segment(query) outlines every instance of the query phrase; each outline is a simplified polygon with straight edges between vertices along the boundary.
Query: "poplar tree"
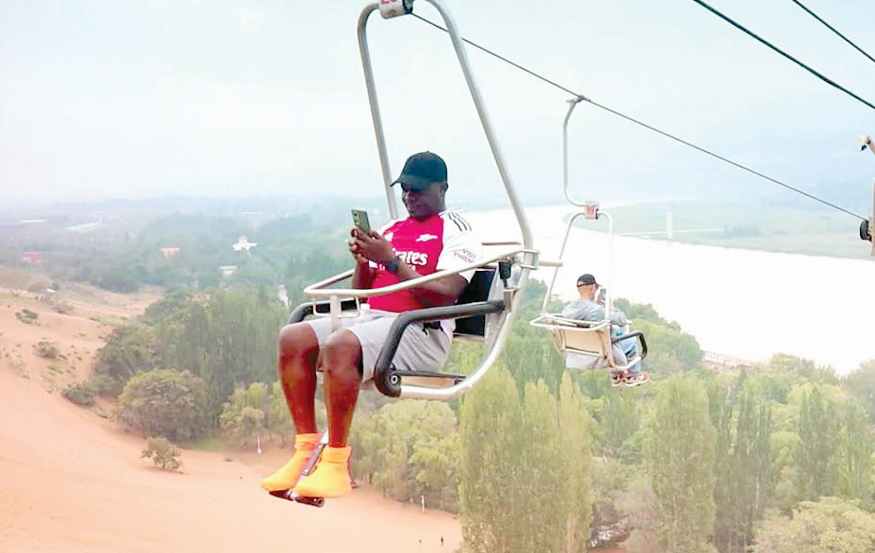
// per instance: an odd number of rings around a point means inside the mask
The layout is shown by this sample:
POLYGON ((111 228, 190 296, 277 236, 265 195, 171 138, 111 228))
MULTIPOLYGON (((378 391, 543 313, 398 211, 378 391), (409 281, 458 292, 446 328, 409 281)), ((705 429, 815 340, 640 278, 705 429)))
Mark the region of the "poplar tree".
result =
POLYGON ((709 417, 709 401, 703 385, 696 377, 675 376, 665 382, 657 395, 656 408, 649 422, 649 438, 645 446, 645 460, 655 496, 656 528, 661 550, 677 553, 702 553, 716 551, 707 541, 713 532, 715 515, 714 488, 716 479, 714 472, 716 434, 709 417))
POLYGON ((823 385, 814 385, 802 398, 797 425, 797 431, 801 439, 796 461, 797 471, 797 489, 802 500, 816 500, 821 497, 834 495, 836 478, 836 450, 840 428, 839 413, 834 400, 823 392, 823 385))
POLYGON ((559 447, 565 461, 563 468, 564 473, 560 475, 562 483, 562 492, 557 499, 561 504, 564 515, 564 552, 569 553, 583 551, 590 536, 593 513, 592 506, 593 502, 590 472, 592 468, 592 439, 590 433, 592 422, 585 405, 584 398, 579 389, 572 381, 570 376, 566 371, 560 384, 558 406, 560 439, 559 447))
POLYGON ((842 420, 843 426, 839 435, 836 454, 837 482, 837 491, 840 496, 845 498, 866 500, 871 503, 872 482, 872 458, 874 452, 872 435, 867 423, 868 419, 865 409, 858 403, 853 400, 842 406, 842 420))
POLYGON ((482 381, 464 397, 461 405, 460 439, 462 443, 459 467, 460 482, 459 501, 463 537, 466 550, 476 552, 514 553, 523 550, 520 522, 523 518, 520 480, 523 473, 519 456, 524 446, 520 432, 522 417, 519 394, 515 383, 505 367, 499 362, 482 381))
POLYGON ((770 443, 773 425, 770 406, 756 382, 743 372, 734 383, 712 386, 710 397, 712 420, 717 430, 716 455, 716 467, 717 481, 715 491, 716 511, 715 542, 723 553, 744 553, 752 542, 755 522, 761 518, 771 494, 771 460, 770 443))
POLYGON ((537 384, 529 381, 525 386, 522 415, 522 450, 517 461, 520 465, 521 477, 519 482, 520 498, 523 516, 519 526, 522 547, 516 551, 559 551, 564 544, 566 522, 565 511, 571 504, 566 500, 567 467, 575 461, 568 452, 562 450, 556 400, 551 394, 545 382, 541 380, 537 384))

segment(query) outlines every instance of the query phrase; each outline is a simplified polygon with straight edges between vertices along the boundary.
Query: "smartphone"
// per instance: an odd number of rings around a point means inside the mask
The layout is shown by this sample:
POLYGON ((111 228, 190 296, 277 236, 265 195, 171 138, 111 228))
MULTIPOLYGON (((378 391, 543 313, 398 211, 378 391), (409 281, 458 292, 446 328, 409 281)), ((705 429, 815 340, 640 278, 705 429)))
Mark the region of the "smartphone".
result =
POLYGON ((367 234, 370 233, 371 228, 369 222, 368 216, 366 211, 353 209, 352 211, 351 209, 354 225, 363 232, 367 234))

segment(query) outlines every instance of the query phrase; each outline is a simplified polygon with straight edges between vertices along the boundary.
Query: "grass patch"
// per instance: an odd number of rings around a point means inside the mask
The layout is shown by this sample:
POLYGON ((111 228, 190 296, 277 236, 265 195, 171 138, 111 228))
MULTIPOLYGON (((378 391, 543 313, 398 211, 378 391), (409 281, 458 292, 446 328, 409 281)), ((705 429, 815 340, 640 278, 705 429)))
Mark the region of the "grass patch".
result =
POLYGON ((224 450, 227 445, 221 438, 213 436, 202 439, 196 442, 186 444, 189 448, 202 451, 213 452, 218 452, 224 450))
POLYGON ((120 317, 116 316, 106 315, 96 315, 89 318, 91 320, 103 325, 108 326, 115 327, 120 326, 124 323, 124 319, 120 317))

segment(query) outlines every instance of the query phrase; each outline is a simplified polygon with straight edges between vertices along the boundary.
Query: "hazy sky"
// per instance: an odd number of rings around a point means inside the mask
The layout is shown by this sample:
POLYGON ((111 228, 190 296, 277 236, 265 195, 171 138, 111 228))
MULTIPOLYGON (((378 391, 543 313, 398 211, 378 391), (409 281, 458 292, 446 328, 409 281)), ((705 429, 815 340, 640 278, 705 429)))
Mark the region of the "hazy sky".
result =
MULTIPOLYGON (((171 195, 321 194, 327 192, 381 196, 382 186, 356 39, 356 21, 366 2, 346 0, 0 0, 0 189, 6 206, 17 202, 171 195)), ((857 153, 855 135, 875 132, 875 111, 819 81, 689 0, 446 1, 463 35, 597 101, 798 186, 817 184, 828 199, 830 183, 853 182, 868 188, 875 173, 872 156, 857 153)), ((485 197, 501 193, 497 173, 446 35, 411 17, 384 20, 374 13, 368 26, 393 173, 397 173, 408 153, 428 149, 442 154, 449 164, 451 191, 459 197, 485 197)), ((574 195, 624 197, 635 191, 653 196, 769 189, 770 185, 584 104, 577 108, 571 130, 574 195)), ((472 49, 468 52, 515 182, 527 200, 561 193, 561 124, 568 95, 472 49)), ((875 104, 875 66, 789 0, 712 0, 714 7, 875 104)), ((870 0, 805 0, 806 5, 875 56, 875 4, 870 0)), ((425 0, 416 0, 415 12, 436 22, 438 13, 425 0)), ((869 205, 844 206, 865 214, 869 205)))

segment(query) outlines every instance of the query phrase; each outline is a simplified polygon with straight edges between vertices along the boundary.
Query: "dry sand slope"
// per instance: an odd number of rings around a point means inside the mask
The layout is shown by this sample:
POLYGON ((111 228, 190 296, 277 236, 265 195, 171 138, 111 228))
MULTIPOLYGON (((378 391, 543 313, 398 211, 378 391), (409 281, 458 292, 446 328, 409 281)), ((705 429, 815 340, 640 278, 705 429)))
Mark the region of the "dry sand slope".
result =
MULTIPOLYGON (((231 454, 236 460, 226 463, 224 454, 184 450, 182 474, 159 471, 138 456, 144 441, 62 398, 56 390, 87 373, 91 356, 110 327, 92 319, 100 313, 125 317, 125 309, 78 302, 70 315, 58 315, 25 294, 14 295, 0 289, 0 469, 0 553, 47 552, 119 553, 234 552, 274 553, 306 550, 320 553, 349 552, 451 552, 461 541, 459 521, 449 514, 403 506, 367 489, 358 489, 350 497, 329 501, 322 510, 273 499, 257 486, 260 478, 284 461, 285 452, 262 456, 231 454), (56 342, 68 359, 51 363, 34 355, 31 346, 44 338, 56 342), (13 315, 23 307, 39 312, 40 326, 24 325, 13 315)), ((128 309, 142 308, 142 304, 129 304, 128 309)))

